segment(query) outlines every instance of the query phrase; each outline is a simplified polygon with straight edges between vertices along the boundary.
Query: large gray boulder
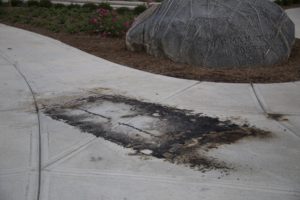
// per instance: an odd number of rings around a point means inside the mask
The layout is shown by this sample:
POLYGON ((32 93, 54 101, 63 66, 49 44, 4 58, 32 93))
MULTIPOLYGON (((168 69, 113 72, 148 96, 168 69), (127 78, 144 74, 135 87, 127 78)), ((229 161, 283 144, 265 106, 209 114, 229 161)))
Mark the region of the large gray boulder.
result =
POLYGON ((161 5, 152 7, 136 19, 136 21, 127 33, 126 38, 126 44, 129 49, 135 51, 145 50, 149 54, 156 56, 165 56, 176 62, 178 62, 207 67, 243 67, 269 65, 273 65, 288 59, 295 39, 295 29, 293 23, 282 9, 274 3, 268 0, 165 0, 161 5))

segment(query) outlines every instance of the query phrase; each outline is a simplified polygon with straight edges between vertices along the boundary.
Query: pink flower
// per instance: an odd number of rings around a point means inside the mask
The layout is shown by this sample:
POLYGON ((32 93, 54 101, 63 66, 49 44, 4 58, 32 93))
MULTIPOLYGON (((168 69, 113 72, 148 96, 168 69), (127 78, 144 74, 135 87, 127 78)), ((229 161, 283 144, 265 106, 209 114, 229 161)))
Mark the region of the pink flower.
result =
POLYGON ((109 15, 109 10, 108 10, 101 8, 97 10, 97 12, 100 16, 104 17, 109 15))
POLYGON ((126 22, 125 21, 123 25, 127 28, 131 27, 130 26, 130 23, 131 22, 127 21, 126 22))
POLYGON ((96 18, 92 18, 91 20, 90 18, 90 23, 93 24, 97 24, 97 19, 96 18))

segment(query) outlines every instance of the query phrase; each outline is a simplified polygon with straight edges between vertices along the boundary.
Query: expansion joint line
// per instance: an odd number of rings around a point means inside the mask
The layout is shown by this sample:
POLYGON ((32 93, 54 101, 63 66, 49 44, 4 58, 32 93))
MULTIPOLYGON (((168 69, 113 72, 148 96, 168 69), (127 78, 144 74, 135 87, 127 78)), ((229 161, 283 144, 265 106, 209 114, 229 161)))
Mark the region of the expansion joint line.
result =
MULTIPOLYGON (((116 124, 126 126, 141 132, 151 136, 153 137, 157 137, 157 136, 149 132, 138 128, 134 126, 127 123, 119 122, 116 124)), ((92 115, 98 116, 102 118, 106 119, 110 121, 112 119, 109 117, 107 117, 103 115, 89 111, 85 109, 79 108, 77 109, 80 110, 92 115)))
POLYGON ((118 122, 119 126, 120 125, 126 126, 141 132, 151 136, 154 137, 159 137, 149 132, 136 127, 132 125, 126 123, 118 122))
POLYGON ((94 113, 85 109, 79 108, 77 109, 80 110, 89 114, 101 117, 102 118, 106 119, 110 121, 112 119, 109 117, 107 117, 103 115, 96 113, 94 113))
POLYGON ((254 84, 251 82, 250 84, 253 92, 258 103, 260 107, 265 115, 268 115, 268 113, 259 97, 258 96, 258 95, 254 87, 254 84))
POLYGON ((17 64, 12 62, 7 58, 2 55, 1 57, 3 58, 11 64, 12 64, 15 69, 20 76, 22 77, 29 89, 34 103, 35 110, 37 115, 38 127, 38 182, 37 189, 36 200, 39 200, 41 195, 41 169, 42 157, 41 148, 42 150, 41 143, 41 122, 40 111, 38 107, 37 101, 35 95, 35 93, 29 82, 26 77, 18 67, 17 64))
MULTIPOLYGON (((256 90, 255 89, 254 84, 252 83, 250 83, 251 87, 257 101, 265 116, 267 116, 271 114, 272 113, 268 113, 262 102, 259 97, 256 90)), ((299 137, 296 133, 284 124, 281 122, 277 120, 273 119, 276 122, 282 127, 292 133, 294 136, 299 137)))
POLYGON ((42 160, 41 147, 41 124, 40 113, 35 95, 35 94, 29 82, 25 76, 18 67, 17 64, 14 63, 13 65, 16 70, 22 77, 26 83, 32 95, 32 96, 34 103, 35 110, 37 114, 38 126, 38 183, 37 194, 36 199, 38 200, 40 199, 41 191, 41 164, 42 160))

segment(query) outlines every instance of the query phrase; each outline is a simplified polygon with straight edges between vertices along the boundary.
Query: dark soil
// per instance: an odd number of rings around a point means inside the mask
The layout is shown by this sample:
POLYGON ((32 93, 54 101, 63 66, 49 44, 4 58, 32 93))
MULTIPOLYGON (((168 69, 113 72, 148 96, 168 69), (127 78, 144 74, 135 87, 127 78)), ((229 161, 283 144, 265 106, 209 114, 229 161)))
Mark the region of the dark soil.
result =
POLYGON ((267 116, 268 118, 278 121, 287 121, 288 120, 287 117, 286 119, 284 115, 275 113, 268 113, 267 116))
POLYGON ((29 25, 21 24, 5 23, 7 24, 45 35, 56 39, 94 55, 106 59, 110 61, 141 70, 173 77, 203 81, 225 82, 242 83, 268 83, 283 82, 296 81, 300 80, 300 40, 296 39, 291 55, 288 61, 278 65, 270 67, 262 67, 238 69, 234 68, 228 69, 213 69, 182 64, 175 63, 165 58, 158 58, 150 56, 143 52, 132 52, 127 50, 125 44, 125 39, 113 38, 104 38, 96 35, 85 33, 74 34, 62 33, 55 33, 42 28, 34 27, 29 25))
POLYGON ((210 150, 225 144, 232 144, 243 138, 252 137, 266 137, 270 133, 245 124, 240 126, 229 121, 221 121, 217 118, 210 117, 199 114, 192 114, 190 111, 167 107, 161 105, 143 102, 125 97, 119 96, 91 96, 83 98, 79 98, 63 104, 49 105, 45 105, 44 112, 53 119, 62 121, 80 129, 81 131, 90 133, 125 147, 134 149, 137 155, 143 155, 143 150, 151 150, 149 155, 166 160, 172 163, 188 165, 188 166, 202 171, 210 169, 230 169, 229 165, 215 159, 207 157, 205 153, 210 150), (120 104, 127 105, 130 109, 130 113, 124 115, 124 113, 119 115, 117 120, 112 118, 106 113, 94 113, 87 110, 93 107, 101 108, 106 102, 113 103, 117 109, 120 104), (153 119, 152 129, 162 133, 156 136, 142 127, 137 127, 128 122, 137 120, 136 116, 141 117, 147 117, 153 119), (115 130, 116 124, 123 128, 115 130), (127 118, 127 122, 122 121, 123 118, 127 118), (121 131, 125 128, 127 132, 121 131), (72 111, 76 111, 75 115, 72 111))

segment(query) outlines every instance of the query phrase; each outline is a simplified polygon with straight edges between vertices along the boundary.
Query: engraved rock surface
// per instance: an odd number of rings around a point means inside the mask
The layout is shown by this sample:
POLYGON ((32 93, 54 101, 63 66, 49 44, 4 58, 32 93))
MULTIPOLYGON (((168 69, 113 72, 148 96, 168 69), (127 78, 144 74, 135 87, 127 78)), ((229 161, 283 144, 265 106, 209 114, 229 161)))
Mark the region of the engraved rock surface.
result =
POLYGON ((135 20, 135 22, 126 35, 126 42, 127 48, 133 51, 138 51, 145 50, 148 54, 156 56, 165 56, 176 62, 186 63, 194 65, 214 68, 227 67, 239 67, 264 66, 273 65, 288 59, 293 44, 295 40, 295 28, 293 23, 282 9, 274 3, 267 0, 166 0, 160 5, 149 9, 135 20))

